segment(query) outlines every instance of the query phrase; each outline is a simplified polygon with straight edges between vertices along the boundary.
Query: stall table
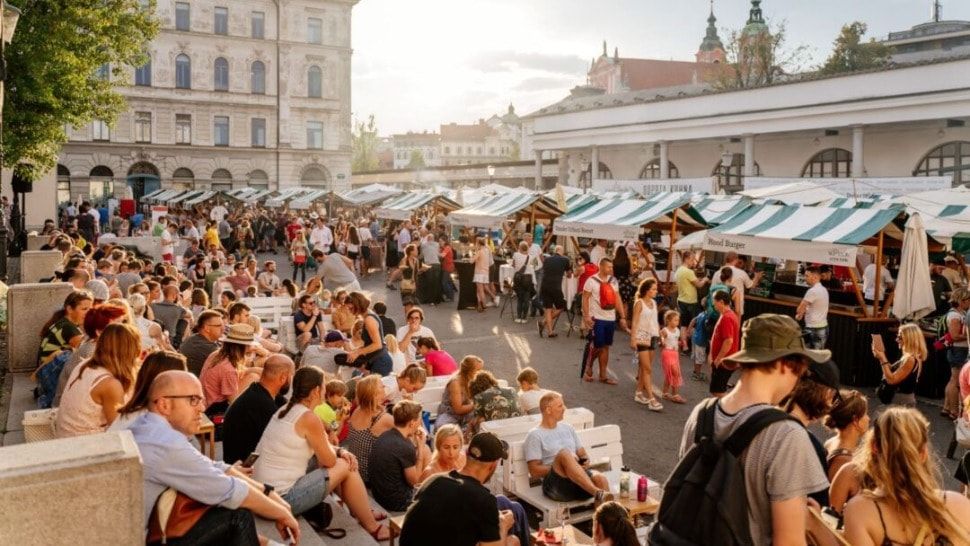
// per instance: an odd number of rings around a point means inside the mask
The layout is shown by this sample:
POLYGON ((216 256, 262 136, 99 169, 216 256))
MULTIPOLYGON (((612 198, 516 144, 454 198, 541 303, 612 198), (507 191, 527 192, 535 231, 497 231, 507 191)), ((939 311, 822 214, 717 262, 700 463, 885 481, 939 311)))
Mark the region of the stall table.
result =
MULTIPOLYGON (((473 262, 466 260, 454 260, 455 270, 458 281, 457 309, 460 310, 475 308, 477 303, 476 288, 473 281, 475 265, 473 262)), ((494 258, 494 262, 490 268, 490 282, 495 283, 499 283, 499 272, 501 267, 507 263, 504 259, 494 258)))

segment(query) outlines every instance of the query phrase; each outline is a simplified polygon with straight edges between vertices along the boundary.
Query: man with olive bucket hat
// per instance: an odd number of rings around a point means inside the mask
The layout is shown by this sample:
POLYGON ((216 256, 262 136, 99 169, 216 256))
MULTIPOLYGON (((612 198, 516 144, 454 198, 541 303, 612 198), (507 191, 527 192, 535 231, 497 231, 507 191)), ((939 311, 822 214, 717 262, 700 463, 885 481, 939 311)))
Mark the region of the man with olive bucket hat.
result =
MULTIPOLYGON (((742 330, 741 350, 723 359, 740 367, 740 377, 733 389, 720 399, 710 398, 695 407, 685 425, 680 451, 682 459, 695 444, 695 430, 699 425, 703 434, 706 423, 712 423, 714 443, 720 445, 746 421, 762 412, 778 412, 776 406, 792 391, 799 378, 811 370, 820 369, 832 357, 829 350, 810 350, 805 346, 800 325, 791 316, 764 314, 748 319, 742 330)), ((779 420, 773 420, 756 434, 739 457, 748 506, 734 514, 746 514, 752 544, 756 546, 804 541, 807 494, 827 487, 829 481, 819 464, 807 432, 798 422, 781 415, 779 420)), ((677 533, 691 533, 690 529, 678 529, 675 516, 666 524, 662 505, 658 526, 677 533)), ((667 499, 665 494, 665 501, 676 504, 676 498, 667 499)))

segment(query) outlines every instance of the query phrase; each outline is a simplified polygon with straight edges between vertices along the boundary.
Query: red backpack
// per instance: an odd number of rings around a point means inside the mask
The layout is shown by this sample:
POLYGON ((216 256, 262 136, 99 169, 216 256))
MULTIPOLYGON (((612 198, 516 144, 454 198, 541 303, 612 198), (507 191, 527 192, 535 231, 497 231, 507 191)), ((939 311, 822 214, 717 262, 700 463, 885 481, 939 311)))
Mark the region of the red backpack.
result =
POLYGON ((601 309, 606 311, 615 310, 617 303, 617 295, 611 283, 613 279, 610 275, 605 282, 600 280, 598 276, 595 276, 590 279, 595 279, 599 284, 599 305, 601 309))

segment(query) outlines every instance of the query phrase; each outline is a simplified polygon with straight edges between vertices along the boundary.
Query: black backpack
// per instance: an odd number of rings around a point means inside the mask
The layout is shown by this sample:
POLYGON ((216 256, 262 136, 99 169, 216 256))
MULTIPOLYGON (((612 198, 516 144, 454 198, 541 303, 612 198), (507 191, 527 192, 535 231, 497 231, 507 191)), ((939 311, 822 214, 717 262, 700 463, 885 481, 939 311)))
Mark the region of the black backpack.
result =
POLYGON ((695 431, 695 443, 680 461, 665 484, 664 491, 656 522, 648 533, 648 546, 748 546, 753 544, 749 528, 749 512, 741 456, 753 439, 768 426, 779 421, 794 419, 778 408, 766 408, 751 416, 722 443, 714 441, 714 422, 717 409, 717 398, 707 399, 698 415, 695 431))

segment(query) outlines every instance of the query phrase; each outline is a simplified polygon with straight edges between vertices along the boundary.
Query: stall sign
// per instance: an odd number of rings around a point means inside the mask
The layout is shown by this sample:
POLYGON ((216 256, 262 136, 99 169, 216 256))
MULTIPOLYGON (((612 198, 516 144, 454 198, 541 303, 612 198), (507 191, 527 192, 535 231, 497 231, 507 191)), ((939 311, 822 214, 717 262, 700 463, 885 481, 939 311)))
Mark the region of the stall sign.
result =
POLYGON ((592 186, 593 191, 600 192, 615 191, 619 192, 628 191, 634 191, 646 196, 666 192, 689 192, 715 194, 713 177, 697 178, 657 179, 628 180, 606 179, 594 179, 592 186))
POLYGON ((944 189, 950 189, 952 185, 952 176, 913 177, 859 178, 785 178, 763 177, 744 177, 744 187, 745 191, 771 187, 800 182, 807 182, 845 196, 857 196, 861 198, 877 195, 894 195, 899 196, 928 191, 944 189))
POLYGON ((855 246, 831 243, 765 238, 720 233, 715 230, 709 230, 704 242, 704 249, 709 251, 722 252, 733 252, 761 257, 772 257, 780 259, 854 267, 858 248, 855 246))

